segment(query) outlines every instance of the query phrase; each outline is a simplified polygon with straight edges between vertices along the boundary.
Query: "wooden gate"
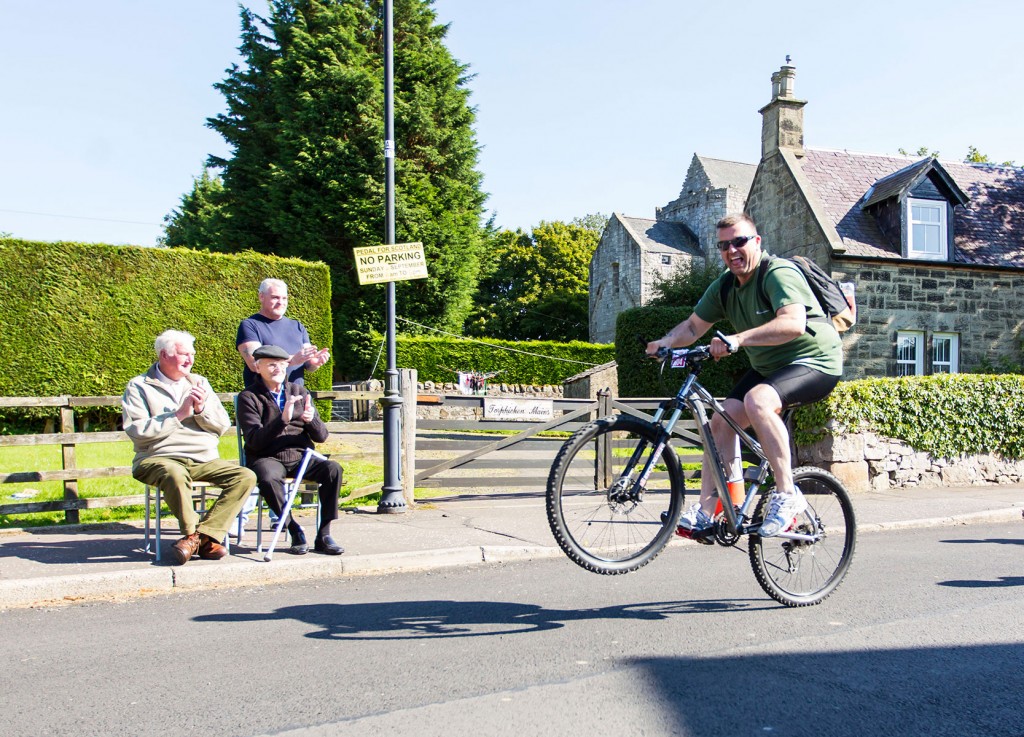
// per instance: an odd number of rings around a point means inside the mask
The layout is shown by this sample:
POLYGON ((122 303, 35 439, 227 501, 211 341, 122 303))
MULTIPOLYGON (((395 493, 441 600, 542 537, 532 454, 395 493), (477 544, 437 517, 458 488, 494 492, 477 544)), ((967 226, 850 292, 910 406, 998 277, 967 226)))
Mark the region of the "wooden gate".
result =
MULTIPOLYGON (((578 399, 552 399, 554 418, 544 422, 529 423, 472 419, 420 419, 416 420, 414 486, 419 489, 443 488, 458 493, 487 490, 491 495, 501 490, 523 494, 543 494, 553 460, 568 435, 594 419, 616 413, 628 414, 648 420, 661 399, 615 399, 603 393, 596 400, 578 399)), ((683 463, 700 463, 699 438, 690 419, 679 423, 674 434, 679 438, 673 445, 683 463)), ((483 416, 484 396, 445 395, 430 399, 430 404, 441 405, 452 414, 483 416)), ((595 483, 605 487, 611 483, 610 470, 612 466, 599 452, 594 468, 595 483)), ((690 468, 686 473, 688 478, 698 476, 700 472, 690 468)))

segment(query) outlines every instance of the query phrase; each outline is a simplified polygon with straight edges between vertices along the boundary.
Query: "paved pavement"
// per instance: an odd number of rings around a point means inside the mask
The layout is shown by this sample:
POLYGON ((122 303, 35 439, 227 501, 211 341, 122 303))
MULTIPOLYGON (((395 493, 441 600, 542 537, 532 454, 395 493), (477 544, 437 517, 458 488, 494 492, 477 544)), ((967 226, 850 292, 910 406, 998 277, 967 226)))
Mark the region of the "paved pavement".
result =
MULTIPOLYGON (((449 498, 422 503, 402 514, 377 514, 375 506, 344 513, 332 528, 335 539, 347 549, 340 558, 315 554, 293 556, 279 548, 269 563, 255 549, 255 532, 249 532, 242 546, 233 547, 231 556, 220 561, 194 560, 183 566, 171 566, 165 554, 159 563, 144 551, 142 525, 114 524, 0 531, 0 610, 19 607, 48 606, 224 587, 260 586, 289 581, 487 564, 560 556, 547 524, 542 494, 510 493, 484 496, 449 498)), ((964 524, 1016 523, 1024 538, 1024 486, 978 486, 961 488, 927 488, 853 494, 859 531, 896 531, 904 528, 964 524)), ((164 547, 178 538, 175 521, 166 517, 162 527, 164 547)), ((300 512, 297 517, 310 535, 314 520, 300 512)), ((673 545, 695 544, 677 538, 673 545)))

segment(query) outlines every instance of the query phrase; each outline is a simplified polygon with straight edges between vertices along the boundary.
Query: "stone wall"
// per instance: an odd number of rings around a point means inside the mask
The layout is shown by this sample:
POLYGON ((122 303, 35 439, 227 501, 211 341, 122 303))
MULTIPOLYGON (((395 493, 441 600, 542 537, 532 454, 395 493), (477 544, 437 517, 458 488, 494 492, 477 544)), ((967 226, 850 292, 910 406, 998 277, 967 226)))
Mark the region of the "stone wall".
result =
POLYGON ((715 188, 695 154, 689 168, 679 197, 664 207, 657 210, 657 220, 684 223, 697 238, 706 259, 715 264, 721 263, 717 245, 717 222, 728 214, 743 212, 746 202, 746 192, 731 188, 715 188))
MULTIPOLYGON (((965 372, 978 367, 983 358, 995 363, 1001 355, 1014 362, 1020 361, 1024 322, 1024 274, 946 264, 897 263, 844 260, 833 262, 833 274, 841 281, 853 281, 856 285, 858 324, 843 337, 846 362, 845 379, 896 376, 895 343, 898 330, 925 332, 925 355, 929 355, 930 335, 935 332, 952 332, 960 335, 960 369, 965 372)), ((925 373, 931 372, 926 360, 925 373)))
POLYGON ((763 247, 769 253, 783 257, 795 254, 803 255, 827 269, 831 259, 831 250, 810 206, 807 202, 784 156, 777 153, 762 161, 747 201, 747 211, 757 224, 763 247))
POLYGON ((639 249, 619 219, 613 216, 606 228, 592 258, 589 273, 589 341, 596 343, 614 343, 616 315, 627 309, 641 306, 642 275, 640 271, 642 258, 639 249), (618 285, 615 284, 613 264, 618 264, 618 285))
MULTIPOLYGON (((497 384, 488 384, 486 394, 481 396, 526 399, 560 399, 564 396, 562 386, 540 385, 497 384)), ((417 419, 466 420, 481 420, 483 413, 482 404, 475 406, 460 404, 429 403, 429 402, 417 404, 417 419)), ((421 395, 460 395, 458 385, 450 383, 437 383, 428 381, 417 384, 417 393, 421 395)))
POLYGON ((1008 461, 989 454, 961 457, 954 459, 937 459, 926 453, 914 450, 904 442, 884 437, 871 432, 862 432, 827 438, 813 445, 797 449, 798 463, 822 467, 836 475, 851 492, 923 486, 950 486, 1000 484, 1016 484, 1024 480, 1024 461, 1008 461))

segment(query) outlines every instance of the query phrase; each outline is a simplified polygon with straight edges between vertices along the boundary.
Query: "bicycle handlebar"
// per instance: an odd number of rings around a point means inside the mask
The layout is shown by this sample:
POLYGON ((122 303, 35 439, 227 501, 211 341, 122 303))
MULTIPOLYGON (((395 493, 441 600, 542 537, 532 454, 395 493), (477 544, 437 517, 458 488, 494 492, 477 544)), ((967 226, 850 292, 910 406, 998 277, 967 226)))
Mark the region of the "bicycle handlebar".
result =
MULTIPOLYGON (((698 363, 712 357, 709 344, 692 348, 673 349, 662 347, 651 357, 661 362, 674 357, 682 359, 682 366, 689 362, 698 363)), ((738 347, 723 334, 720 330, 716 330, 715 336, 727 346, 728 352, 732 354, 738 352, 738 347)), ((646 341, 640 340, 646 347, 646 341)))

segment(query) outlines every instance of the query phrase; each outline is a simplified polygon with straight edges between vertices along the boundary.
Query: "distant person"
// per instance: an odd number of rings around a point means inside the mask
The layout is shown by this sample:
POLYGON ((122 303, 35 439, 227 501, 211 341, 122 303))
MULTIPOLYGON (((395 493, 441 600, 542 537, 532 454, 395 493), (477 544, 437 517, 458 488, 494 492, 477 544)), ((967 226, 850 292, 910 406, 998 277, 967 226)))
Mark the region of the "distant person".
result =
MULTIPOLYGON (((275 514, 280 517, 285 504, 284 479, 296 473, 305 450, 327 440, 329 433, 325 424, 318 415, 311 396, 304 386, 286 380, 290 355, 285 349, 274 345, 262 345, 252 353, 258 376, 238 397, 238 425, 243 435, 246 465, 255 472, 260 493, 275 514)), ((342 468, 336 461, 311 458, 303 478, 319 484, 320 524, 314 542, 314 550, 329 555, 341 555, 345 550, 331 538, 331 524, 338 516, 338 503, 342 479, 342 468)), ((299 556, 308 552, 308 544, 302 527, 289 515, 287 525, 292 544, 288 551, 299 556)))
POLYGON ((191 373, 195 358, 194 337, 184 331, 168 330, 158 335, 154 344, 157 360, 146 373, 130 380, 122 397, 123 426, 135 449, 132 470, 133 477, 142 483, 159 488, 166 503, 178 521, 183 537, 173 544, 171 551, 176 564, 185 564, 195 555, 205 559, 221 559, 228 553, 221 543, 229 526, 256 485, 255 473, 218 457, 218 440, 231 426, 231 422, 217 395, 204 377, 191 373), (203 481, 218 487, 223 491, 202 517, 193 509, 191 481, 203 481))
POLYGON ((316 371, 331 358, 327 349, 319 349, 310 342, 309 334, 301 322, 284 316, 288 306, 288 287, 282 280, 269 278, 262 281, 258 288, 260 307, 259 312, 241 321, 237 332, 236 345, 245 363, 243 370, 243 389, 253 383, 257 377, 253 352, 262 345, 274 345, 288 352, 288 382, 303 386, 305 370, 316 371))

